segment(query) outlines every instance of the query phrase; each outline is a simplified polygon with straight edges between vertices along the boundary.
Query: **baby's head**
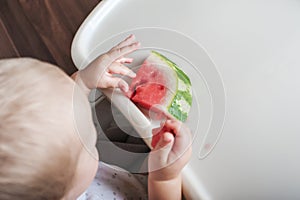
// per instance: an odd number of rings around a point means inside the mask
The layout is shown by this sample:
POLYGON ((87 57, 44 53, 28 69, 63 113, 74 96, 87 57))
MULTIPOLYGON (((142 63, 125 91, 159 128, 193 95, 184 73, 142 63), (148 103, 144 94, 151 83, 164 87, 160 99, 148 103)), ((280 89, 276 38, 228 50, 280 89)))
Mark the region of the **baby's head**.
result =
POLYGON ((89 104, 85 95, 76 85, 74 81, 58 68, 52 65, 28 58, 10 59, 0 61, 0 199, 75 199, 88 186, 94 175, 97 168, 97 157, 95 149, 96 134, 93 126, 89 104))

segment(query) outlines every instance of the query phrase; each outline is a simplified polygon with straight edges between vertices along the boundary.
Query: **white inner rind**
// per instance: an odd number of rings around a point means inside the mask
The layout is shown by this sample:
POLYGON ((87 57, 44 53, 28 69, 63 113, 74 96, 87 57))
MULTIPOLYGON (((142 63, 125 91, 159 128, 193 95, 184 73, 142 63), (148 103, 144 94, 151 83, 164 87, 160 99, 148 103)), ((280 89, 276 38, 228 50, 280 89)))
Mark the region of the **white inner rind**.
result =
POLYGON ((166 63, 160 58, 156 56, 157 55, 151 53, 151 55, 147 58, 147 62, 156 66, 162 74, 164 74, 165 79, 163 83, 166 89, 166 97, 165 97, 163 102, 161 102, 161 105, 167 108, 168 107, 175 96, 177 91, 178 85, 178 77, 175 71, 166 63))

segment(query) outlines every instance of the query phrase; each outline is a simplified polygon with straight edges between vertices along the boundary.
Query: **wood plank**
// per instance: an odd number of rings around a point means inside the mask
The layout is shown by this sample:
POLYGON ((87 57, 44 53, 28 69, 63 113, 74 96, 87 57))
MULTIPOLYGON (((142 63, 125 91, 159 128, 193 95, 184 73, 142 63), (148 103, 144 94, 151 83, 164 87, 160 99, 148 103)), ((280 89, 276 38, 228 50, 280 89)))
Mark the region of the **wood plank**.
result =
POLYGON ((0 59, 4 58, 19 57, 20 57, 19 53, 13 42, 10 37, 1 19, 0 20, 0 59))
MULTIPOLYGON (((71 59, 71 52, 70 52, 72 40, 74 36, 76 31, 90 10, 83 10, 78 3, 80 1, 68 0, 61 1, 59 0, 40 0, 30 1, 20 0, 21 5, 27 17, 33 25, 35 30, 40 34, 40 36, 59 66, 65 71, 69 74, 73 73, 76 69, 71 59)), ((96 5, 90 6, 92 7, 96 5)))
MULTIPOLYGON (((31 24, 28 20, 19 3, 17 0, 9 0, 3 1, 0 1, 0 17, 10 37, 19 53, 20 56, 25 57, 32 57, 36 58, 56 64, 55 60, 53 58, 37 32, 35 32, 31 24)), ((1 46, 2 51, 6 47, 1 46)))
POLYGON ((73 64, 71 60, 69 51, 71 42, 72 34, 71 32, 65 24, 65 19, 59 11, 58 5, 52 2, 35 0, 36 1, 20 1, 22 7, 26 16, 33 26, 35 31, 38 32, 42 40, 45 44, 57 63, 62 69, 68 73, 72 73, 72 71, 75 71, 73 64))
POLYGON ((70 0, 0 0, 0 20, 2 21, 2 25, 0 25, 0 58, 17 56, 24 57, 33 57, 57 65, 69 74, 73 73, 76 69, 72 61, 70 51, 73 38, 80 25, 93 8, 101 1, 99 0, 78 1, 70 0))
POLYGON ((66 25, 67 23, 69 27, 71 31, 71 32, 75 34, 75 33, 78 29, 80 25, 87 16, 96 5, 100 2, 99 0, 95 1, 89 0, 88 2, 90 3, 83 3, 83 1, 76 1, 76 3, 75 4, 73 0, 65 0, 61 1, 57 1, 58 4, 61 11, 59 12, 63 13, 64 17, 66 20, 66 25), (65 8, 71 8, 73 9, 69 11, 65 11, 65 8))

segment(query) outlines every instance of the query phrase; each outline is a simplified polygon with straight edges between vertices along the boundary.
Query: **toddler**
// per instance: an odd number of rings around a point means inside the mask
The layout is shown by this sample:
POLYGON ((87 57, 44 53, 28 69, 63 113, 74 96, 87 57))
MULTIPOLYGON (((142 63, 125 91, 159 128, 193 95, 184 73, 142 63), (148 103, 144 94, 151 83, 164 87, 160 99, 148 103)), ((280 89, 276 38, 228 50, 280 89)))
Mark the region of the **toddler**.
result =
MULTIPOLYGON (((117 87, 125 92, 129 89, 127 83, 114 74, 124 75, 134 78, 136 74, 124 65, 133 61, 125 56, 140 47, 133 34, 106 53, 98 57, 84 69, 76 72, 70 78, 57 67, 40 61, 28 58, 6 59, 0 61, 0 200, 63 199, 69 200, 80 199, 108 199, 102 195, 109 187, 104 175, 111 173, 114 178, 119 178, 131 185, 131 190, 121 196, 117 196, 115 191, 111 191, 111 199, 124 199, 132 197, 137 197, 153 199, 181 199, 181 171, 188 161, 191 154, 191 135, 189 129, 169 115, 167 122, 162 124, 162 128, 154 131, 158 138, 158 142, 149 155, 148 164, 149 171, 147 189, 145 191, 137 179, 126 179, 125 173, 130 178, 130 174, 121 170, 98 161, 98 153, 96 147, 96 131, 92 119, 91 110, 87 97, 91 89, 117 87), (98 191, 97 185, 103 185, 104 192, 98 191)), ((120 186, 116 186, 117 190, 121 190, 120 186)))

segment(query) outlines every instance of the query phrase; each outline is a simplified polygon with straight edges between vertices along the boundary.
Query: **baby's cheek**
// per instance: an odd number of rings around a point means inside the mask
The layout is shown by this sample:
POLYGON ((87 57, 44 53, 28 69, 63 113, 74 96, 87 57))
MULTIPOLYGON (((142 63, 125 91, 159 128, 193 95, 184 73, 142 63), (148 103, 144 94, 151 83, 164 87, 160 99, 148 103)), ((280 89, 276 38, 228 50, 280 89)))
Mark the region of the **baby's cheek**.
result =
POLYGON ((99 157, 99 153, 97 148, 95 146, 92 151, 93 156, 97 162, 97 167, 98 165, 99 157))
MULTIPOLYGON (((93 176, 93 180, 96 174, 98 169, 99 161, 98 160, 100 159, 96 160, 95 161, 93 165, 93 173, 94 171, 93 176)), ((98 154, 97 152, 97 156, 98 158, 98 154)))
POLYGON ((97 147, 93 148, 95 152, 93 153, 93 157, 90 157, 90 161, 89 159, 87 166, 88 168, 85 173, 90 175, 90 183, 93 180, 97 172, 98 168, 99 161, 98 161, 99 159, 98 152, 96 148, 97 147))

